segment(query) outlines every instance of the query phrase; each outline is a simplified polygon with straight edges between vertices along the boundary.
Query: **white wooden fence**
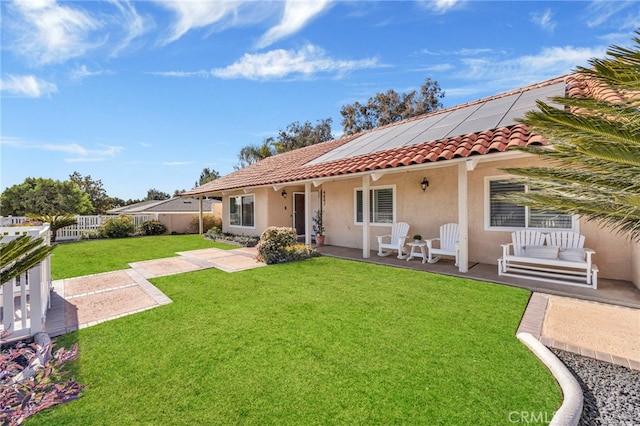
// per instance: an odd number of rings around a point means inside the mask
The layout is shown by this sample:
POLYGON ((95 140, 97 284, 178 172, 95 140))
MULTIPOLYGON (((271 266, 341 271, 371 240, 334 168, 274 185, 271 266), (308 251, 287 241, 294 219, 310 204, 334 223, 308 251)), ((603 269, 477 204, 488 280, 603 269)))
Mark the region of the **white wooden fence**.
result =
MULTIPOLYGON (((85 232, 94 232, 98 230, 104 221, 110 218, 115 218, 119 215, 93 215, 91 216, 76 216, 77 224, 66 227, 61 229, 56 232, 56 241, 63 241, 76 240, 80 239, 85 232)), ((0 217, 0 226, 17 226, 31 219, 21 216, 9 216, 7 217, 0 217)), ((148 220, 158 220, 157 215, 133 215, 129 216, 133 220, 136 227, 148 220)))
MULTIPOLYGON (((31 336, 38 332, 43 331, 46 318, 46 312, 50 305, 50 294, 52 282, 51 278, 50 257, 47 257, 44 261, 19 276, 0 286, 0 332, 5 331, 9 333, 8 340, 15 340, 31 336)), ((22 235, 29 235, 35 238, 43 237, 46 244, 50 244, 49 239, 49 224, 37 227, 26 227, 22 226, 6 227, 0 227, 1 242, 6 243, 22 235)))

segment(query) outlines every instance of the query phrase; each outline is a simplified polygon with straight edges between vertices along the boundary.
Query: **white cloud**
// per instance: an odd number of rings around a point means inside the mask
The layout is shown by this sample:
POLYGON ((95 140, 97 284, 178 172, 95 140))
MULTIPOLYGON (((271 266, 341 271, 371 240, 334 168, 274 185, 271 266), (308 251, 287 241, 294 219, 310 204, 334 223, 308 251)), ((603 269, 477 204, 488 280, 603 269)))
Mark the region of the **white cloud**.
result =
POLYGON ((112 56, 116 56, 122 51, 130 47, 133 41, 147 32, 153 25, 152 20, 141 16, 129 0, 119 1, 121 0, 107 0, 117 8, 120 13, 122 18, 118 22, 124 27, 125 33, 123 38, 117 46, 113 49, 112 56))
POLYGON ((80 80, 84 78, 102 75, 112 75, 116 73, 111 70, 89 70, 86 65, 81 65, 74 69, 70 74, 70 78, 74 80, 80 80))
POLYGON ((38 98, 43 96, 47 96, 58 91, 57 86, 53 83, 47 82, 32 75, 24 75, 20 76, 8 75, 4 78, 0 79, 0 90, 9 94, 22 97, 38 98))
POLYGON ((312 1, 304 0, 287 0, 285 4, 283 16, 279 24, 272 28, 260 38, 257 44, 258 48, 264 48, 283 38, 288 36, 298 31, 302 28, 313 18, 326 9, 330 4, 330 0, 316 0, 312 1))
POLYGON ((360 60, 338 60, 327 57, 323 49, 313 45, 308 45, 297 51, 279 49, 260 54, 245 54, 239 61, 224 68, 212 69, 211 75, 222 78, 244 78, 254 80, 281 78, 291 75, 302 75, 308 77, 318 73, 334 73, 338 75, 357 69, 382 67, 376 58, 372 58, 360 60))
POLYGON ((71 156, 63 160, 66 162, 91 162, 104 161, 111 158, 117 157, 120 153, 124 151, 124 148, 119 146, 102 146, 92 149, 87 148, 77 143, 61 143, 39 142, 30 141, 15 137, 5 136, 0 139, 1 145, 18 148, 62 153, 71 156))
POLYGON ((171 167, 175 166, 179 166, 195 164, 195 161, 175 161, 171 162, 167 162, 161 163, 166 166, 171 166, 171 167))
POLYGON ((578 65, 585 66, 592 57, 603 57, 607 47, 577 48, 570 46, 544 48, 536 54, 510 57, 505 52, 497 56, 492 54, 491 57, 464 57, 455 66, 456 72, 454 77, 477 82, 477 85, 466 86, 446 89, 447 96, 477 93, 498 92, 511 89, 565 74, 575 70, 578 65))
POLYGON ((29 58, 38 65, 63 62, 69 59, 83 55, 87 50, 99 46, 102 42, 90 40, 91 33, 102 25, 87 13, 77 8, 59 5, 55 0, 16 0, 9 8, 13 13, 15 20, 10 20, 10 28, 14 31, 16 39, 12 41, 12 49, 22 56, 29 58))
POLYGON ((420 4, 429 9, 442 14, 461 6, 464 2, 464 0, 421 0, 420 4))
POLYGON ((195 1, 188 0, 167 2, 169 1, 156 0, 157 4, 173 12, 177 15, 177 21, 172 28, 172 34, 165 41, 165 43, 170 43, 177 40, 192 29, 206 27, 221 21, 226 17, 231 17, 232 21, 237 14, 242 2, 234 1, 221 1, 211 0, 205 1, 201 0, 195 1))
POLYGON ((531 14, 531 21, 546 31, 553 32, 556 26, 556 22, 552 21, 552 13, 550 9, 546 9, 545 11, 541 12, 536 12, 531 14))

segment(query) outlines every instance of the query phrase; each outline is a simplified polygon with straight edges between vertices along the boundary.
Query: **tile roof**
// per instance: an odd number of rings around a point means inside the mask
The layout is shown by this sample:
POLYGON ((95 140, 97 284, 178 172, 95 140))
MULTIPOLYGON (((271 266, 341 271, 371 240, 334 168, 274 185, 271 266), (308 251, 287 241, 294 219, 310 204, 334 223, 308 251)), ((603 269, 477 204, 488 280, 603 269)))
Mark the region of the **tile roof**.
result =
MULTIPOLYGON (((491 102, 530 93, 535 94, 535 90, 555 85, 566 89, 566 94, 572 96, 592 95, 600 90, 598 86, 573 75, 566 75, 487 98, 448 108, 362 133, 273 156, 189 191, 184 195, 195 195, 215 193, 242 188, 283 184, 314 179, 348 175, 356 173, 401 167, 504 152, 517 147, 546 144, 543 137, 532 133, 523 124, 515 124, 516 112, 523 115, 524 111, 505 111, 511 115, 509 125, 475 131, 460 135, 451 134, 436 140, 411 140, 408 144, 385 149, 385 144, 379 144, 368 152, 361 153, 363 149, 353 150, 352 145, 359 139, 367 137, 371 140, 389 138, 395 128, 414 122, 455 113, 462 117, 468 116, 491 102), (466 111, 471 111, 467 116, 466 111)), ((598 97, 610 99, 615 95, 602 90, 598 97)), ((453 128, 463 128, 464 120, 457 125, 451 124, 453 128)), ((505 123, 504 116, 499 123, 505 123)), ((509 109, 516 104, 508 104, 509 109)))
MULTIPOLYGON (((156 213, 177 213, 181 212, 188 213, 199 212, 199 203, 197 199, 191 198, 174 197, 166 200, 150 200, 109 210, 108 213, 113 214, 156 213)), ((210 211, 213 203, 219 201, 205 199, 203 202, 203 211, 210 211)))

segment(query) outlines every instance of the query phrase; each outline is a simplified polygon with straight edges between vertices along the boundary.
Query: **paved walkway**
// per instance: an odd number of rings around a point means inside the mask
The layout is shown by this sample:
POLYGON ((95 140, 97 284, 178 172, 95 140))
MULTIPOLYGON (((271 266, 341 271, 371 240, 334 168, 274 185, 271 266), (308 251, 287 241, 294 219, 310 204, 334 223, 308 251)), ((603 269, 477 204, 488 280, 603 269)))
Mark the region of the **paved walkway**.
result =
POLYGON ((266 265, 255 260, 256 252, 255 248, 242 248, 230 250, 212 248, 178 253, 177 257, 130 263, 131 269, 54 281, 51 299, 51 307, 47 315, 45 330, 52 337, 121 317, 171 303, 170 299, 147 280, 151 278, 210 268, 215 268, 228 272, 233 272, 260 267, 266 265))

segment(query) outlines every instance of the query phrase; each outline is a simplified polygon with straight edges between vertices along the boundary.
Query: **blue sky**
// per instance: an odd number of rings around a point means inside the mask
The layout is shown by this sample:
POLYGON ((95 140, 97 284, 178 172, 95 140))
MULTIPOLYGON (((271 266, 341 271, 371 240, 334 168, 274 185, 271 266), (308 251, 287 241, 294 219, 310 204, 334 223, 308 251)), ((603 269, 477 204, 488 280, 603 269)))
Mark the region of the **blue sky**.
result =
POLYGON ((340 107, 390 89, 403 93, 420 87, 427 77, 437 81, 446 94, 443 103, 448 107, 567 73, 594 57, 602 57, 610 45, 628 46, 640 20, 640 2, 634 1, 397 1, 180 1, 82 1, 24 0, 1 2, 1 189, 23 182, 27 176, 66 180, 74 170, 101 180, 109 195, 121 198, 144 198, 151 187, 165 192, 192 188, 205 166, 226 175, 234 170, 241 147, 260 143, 291 123, 333 118, 334 136, 341 136, 340 107))

